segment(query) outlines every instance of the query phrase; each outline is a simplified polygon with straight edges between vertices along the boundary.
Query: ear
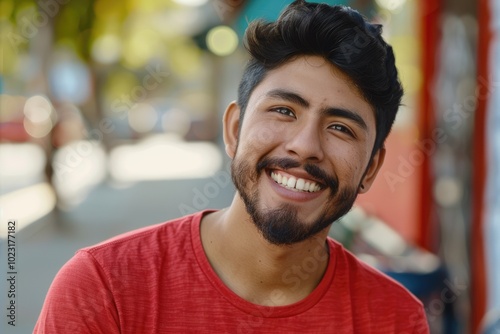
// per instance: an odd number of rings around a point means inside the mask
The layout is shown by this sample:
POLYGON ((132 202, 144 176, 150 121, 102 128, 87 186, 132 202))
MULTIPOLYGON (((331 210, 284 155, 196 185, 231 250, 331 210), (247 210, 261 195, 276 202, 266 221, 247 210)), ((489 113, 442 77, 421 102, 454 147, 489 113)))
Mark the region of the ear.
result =
POLYGON ((239 126, 240 108, 234 100, 228 106, 224 114, 223 119, 223 138, 225 145, 225 150, 229 157, 233 159, 235 155, 238 142, 239 130, 239 126))
POLYGON ((373 183, 380 169, 383 164, 385 157, 386 151, 384 147, 381 147, 376 153, 373 157, 358 190, 359 194, 365 193, 369 190, 373 183))

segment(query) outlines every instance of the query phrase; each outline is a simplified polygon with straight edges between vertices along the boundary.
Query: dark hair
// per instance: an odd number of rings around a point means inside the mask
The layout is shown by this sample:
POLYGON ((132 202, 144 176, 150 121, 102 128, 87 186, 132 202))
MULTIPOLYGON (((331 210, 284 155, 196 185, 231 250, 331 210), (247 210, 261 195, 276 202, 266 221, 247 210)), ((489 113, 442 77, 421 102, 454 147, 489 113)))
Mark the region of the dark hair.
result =
POLYGON ((326 4, 308 3, 303 0, 292 2, 283 12, 276 22, 268 23, 261 21, 253 21, 246 30, 244 43, 251 56, 244 73, 238 89, 238 104, 240 108, 240 125, 241 125, 250 96, 255 87, 262 81, 268 71, 276 68, 301 55, 315 55, 322 56, 348 76, 360 91, 364 98, 375 109, 376 127, 376 137, 372 155, 381 147, 390 131, 403 96, 403 89, 399 80, 392 48, 381 37, 382 25, 371 24, 357 11, 345 6, 330 6, 326 4))

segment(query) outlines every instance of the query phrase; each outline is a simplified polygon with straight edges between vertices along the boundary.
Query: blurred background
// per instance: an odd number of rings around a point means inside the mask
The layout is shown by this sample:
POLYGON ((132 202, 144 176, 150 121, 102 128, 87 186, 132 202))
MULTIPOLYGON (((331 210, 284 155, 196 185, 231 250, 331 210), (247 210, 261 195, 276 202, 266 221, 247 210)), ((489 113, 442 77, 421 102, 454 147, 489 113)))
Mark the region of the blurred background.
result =
MULTIPOLYGON (((17 320, 13 328, 2 313, 1 333, 31 333, 48 288, 58 269, 79 249, 123 232, 208 208, 221 208, 230 204, 234 191, 221 138, 221 117, 228 103, 236 98, 236 90, 247 56, 242 46, 242 37, 248 22, 258 17, 273 21, 290 1, 240 0, 0 0, 0 265, 6 278, 8 221, 16 220, 17 320)), ((500 131, 500 2, 493 0, 333 0, 326 3, 351 5, 371 20, 384 25, 384 36, 393 46, 406 95, 387 146, 386 162, 371 192, 358 198, 355 208, 331 229, 331 235, 364 260, 403 283, 424 302, 432 333, 500 333, 500 199, 499 195, 500 131)), ((1 310, 7 308, 7 281, 0 279, 1 310)))

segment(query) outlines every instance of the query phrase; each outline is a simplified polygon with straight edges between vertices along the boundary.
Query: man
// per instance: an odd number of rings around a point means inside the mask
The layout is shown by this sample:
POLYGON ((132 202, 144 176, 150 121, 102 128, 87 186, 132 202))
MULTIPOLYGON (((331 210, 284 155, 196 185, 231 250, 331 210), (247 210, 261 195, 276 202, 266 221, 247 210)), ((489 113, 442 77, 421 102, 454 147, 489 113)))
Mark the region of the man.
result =
POLYGON ((383 162, 385 153, 383 145, 393 123, 402 95, 391 47, 382 40, 380 27, 368 23, 355 11, 350 8, 294 1, 275 23, 253 22, 246 32, 246 45, 251 55, 238 91, 238 101, 229 105, 223 118, 225 150, 232 160, 232 176, 237 192, 230 207, 219 211, 206 211, 116 237, 98 245, 80 250, 59 272, 50 289, 34 333, 295 333, 429 333, 421 303, 400 285, 358 260, 327 236, 330 225, 349 211, 358 193, 368 192, 383 162))

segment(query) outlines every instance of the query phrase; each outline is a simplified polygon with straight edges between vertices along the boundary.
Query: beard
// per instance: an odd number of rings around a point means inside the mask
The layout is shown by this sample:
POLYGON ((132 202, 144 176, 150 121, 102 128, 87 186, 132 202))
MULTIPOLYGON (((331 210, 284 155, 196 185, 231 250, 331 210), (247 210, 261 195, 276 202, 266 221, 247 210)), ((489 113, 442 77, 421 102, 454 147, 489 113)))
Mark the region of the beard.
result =
POLYGON ((279 167, 284 170, 301 166, 301 164, 289 158, 263 158, 254 169, 246 160, 235 157, 231 164, 231 176, 236 188, 239 193, 254 224, 267 241, 275 245, 289 245, 303 241, 317 234, 349 212, 352 207, 357 196, 357 188, 353 187, 340 188, 337 178, 330 176, 314 164, 304 164, 303 169, 316 179, 322 182, 330 192, 327 204, 318 217, 309 222, 300 219, 296 208, 293 204, 285 203, 276 208, 259 208, 260 196, 257 188, 258 180, 267 167, 279 167))

